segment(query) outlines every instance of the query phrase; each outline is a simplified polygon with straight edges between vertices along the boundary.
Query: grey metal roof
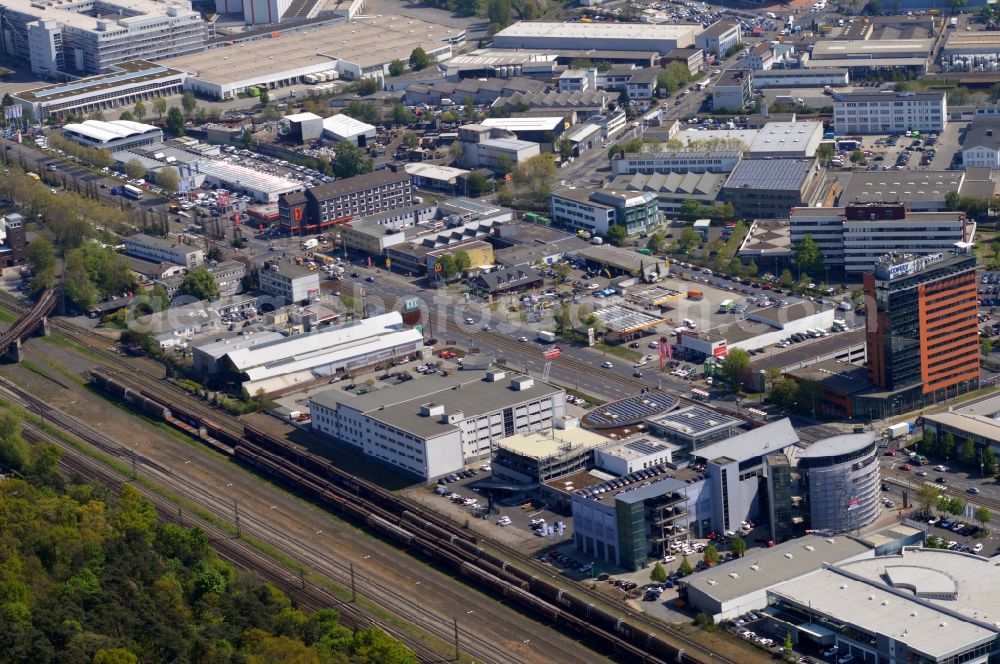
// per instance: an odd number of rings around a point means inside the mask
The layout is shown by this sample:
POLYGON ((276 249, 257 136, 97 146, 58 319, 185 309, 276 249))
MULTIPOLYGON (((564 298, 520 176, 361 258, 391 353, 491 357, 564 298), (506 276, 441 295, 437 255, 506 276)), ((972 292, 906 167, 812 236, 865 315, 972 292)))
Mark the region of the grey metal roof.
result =
POLYGON ((687 486, 685 482, 675 478, 666 478, 661 480, 652 482, 645 486, 640 486, 633 489, 629 489, 616 496, 616 502, 621 502, 625 504, 633 504, 675 492, 680 492, 687 486))
POLYGON ((795 578, 822 568, 824 563, 837 563, 857 557, 870 550, 865 544, 846 536, 836 536, 827 538, 817 535, 807 535, 773 547, 749 553, 744 557, 687 577, 683 582, 720 603, 726 602, 795 578))
POLYGON ((521 374, 506 372, 502 380, 491 382, 485 380, 488 370, 466 371, 462 370, 445 377, 436 374, 376 390, 364 395, 351 395, 335 389, 326 390, 312 397, 313 402, 331 409, 342 403, 363 412, 374 420, 423 438, 431 438, 454 430, 457 426, 440 422, 440 416, 420 416, 420 406, 433 403, 444 407, 444 412, 450 414, 460 410, 468 418, 560 393, 561 389, 533 378, 533 386, 518 391, 511 387, 511 380, 526 378, 521 374))
POLYGON ((838 435, 816 441, 798 454, 798 459, 817 458, 831 456, 837 456, 861 450, 875 443, 875 432, 867 431, 863 433, 838 435))
POLYGON ((714 431, 743 426, 743 421, 702 406, 692 406, 680 410, 650 417, 646 421, 657 426, 674 430, 689 435, 707 434, 714 431))
POLYGON ((694 455, 707 460, 711 460, 722 457, 727 457, 737 461, 743 461, 772 452, 776 452, 799 442, 799 437, 787 417, 764 426, 719 442, 704 447, 694 451, 694 455))
POLYGON ((815 162, 812 158, 804 159, 763 159, 743 160, 735 167, 725 185, 725 189, 747 188, 749 189, 800 190, 815 162))
POLYGON ((842 99, 838 100, 835 104, 839 104, 851 102, 912 101, 940 101, 945 94, 944 92, 932 93, 934 92, 920 93, 913 93, 908 92, 904 93, 846 93, 842 95, 842 99))
POLYGON ((967 132, 962 145, 963 150, 979 147, 983 147, 995 150, 1000 149, 1000 121, 993 119, 986 120, 977 120, 972 122, 967 132))

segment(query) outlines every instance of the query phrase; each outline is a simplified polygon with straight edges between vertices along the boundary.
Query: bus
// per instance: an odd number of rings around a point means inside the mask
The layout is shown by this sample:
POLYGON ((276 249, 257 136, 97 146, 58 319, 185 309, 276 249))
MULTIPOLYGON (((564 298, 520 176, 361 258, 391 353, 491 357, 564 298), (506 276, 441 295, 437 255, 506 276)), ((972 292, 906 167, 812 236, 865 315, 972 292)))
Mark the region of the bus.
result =
POLYGON ((138 200, 142 198, 143 194, 142 190, 134 186, 130 185, 124 185, 122 188, 122 195, 126 197, 131 199, 138 200))
POLYGON ((928 464, 928 460, 924 455, 917 454, 911 459, 911 463, 915 465, 922 466, 928 464))

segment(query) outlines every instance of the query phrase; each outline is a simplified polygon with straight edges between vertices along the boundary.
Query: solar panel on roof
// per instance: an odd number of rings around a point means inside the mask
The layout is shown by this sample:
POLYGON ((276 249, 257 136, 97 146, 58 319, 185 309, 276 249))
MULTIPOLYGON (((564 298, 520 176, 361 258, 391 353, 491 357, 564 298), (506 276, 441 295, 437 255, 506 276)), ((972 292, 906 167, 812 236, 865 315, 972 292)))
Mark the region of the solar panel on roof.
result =
POLYGON ((662 450, 663 446, 651 442, 646 440, 639 440, 637 441, 633 441, 625 444, 625 447, 644 455, 652 454, 662 450))
POLYGON ((134 72, 129 72, 95 81, 74 83, 39 91, 34 93, 36 97, 43 97, 70 92, 98 85, 105 85, 118 83, 154 74, 166 72, 167 68, 162 66, 158 66, 150 69, 134 72))

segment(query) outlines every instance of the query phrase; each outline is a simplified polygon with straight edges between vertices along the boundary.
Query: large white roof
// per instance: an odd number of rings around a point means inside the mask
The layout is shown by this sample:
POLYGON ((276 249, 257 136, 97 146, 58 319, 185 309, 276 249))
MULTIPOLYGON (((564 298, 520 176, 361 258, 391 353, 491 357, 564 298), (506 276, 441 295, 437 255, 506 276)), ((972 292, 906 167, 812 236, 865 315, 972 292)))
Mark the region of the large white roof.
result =
POLYGON ((64 126, 64 131, 75 133, 93 140, 105 142, 158 130, 158 128, 154 126, 136 122, 120 120, 110 121, 86 120, 81 123, 69 123, 64 126))
POLYGON ((375 131, 376 127, 360 121, 346 114, 339 114, 323 119, 323 130, 340 137, 352 137, 369 133, 375 131))
POLYGON ((702 27, 691 24, 608 23, 555 22, 533 21, 520 21, 496 33, 496 38, 509 37, 547 37, 551 38, 568 37, 585 38, 648 39, 675 39, 694 35, 696 30, 700 32, 702 27))
MULTIPOLYGON (((815 613, 903 642, 909 647, 937 661, 981 643, 996 639, 996 632, 980 624, 962 619, 950 611, 939 610, 900 591, 892 590, 881 584, 855 578, 831 568, 802 576, 773 588, 771 594, 787 598, 815 613)), ((862 565, 877 564, 878 558, 843 566, 847 571, 862 565)))
POLYGON ((391 312, 345 325, 327 329, 313 334, 292 336, 254 347, 237 349, 227 355, 237 371, 246 371, 275 363, 304 358, 338 349, 347 345, 357 345, 398 330, 402 324, 402 315, 398 312, 391 312))

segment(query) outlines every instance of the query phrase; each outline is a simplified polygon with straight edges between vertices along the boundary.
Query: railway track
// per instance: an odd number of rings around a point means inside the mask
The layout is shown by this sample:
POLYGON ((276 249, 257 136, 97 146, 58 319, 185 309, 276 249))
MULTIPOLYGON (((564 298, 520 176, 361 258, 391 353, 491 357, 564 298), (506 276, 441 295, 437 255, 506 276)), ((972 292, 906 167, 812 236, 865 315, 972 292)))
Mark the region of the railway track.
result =
MULTIPOLYGON (((556 605, 522 597, 523 601, 541 608, 541 613, 572 622, 575 629, 584 635, 599 638, 613 645, 612 651, 626 654, 630 660, 654 663, 664 661, 636 646, 635 642, 656 643, 669 651, 669 660, 698 664, 709 661, 726 663, 730 661, 706 649, 677 630, 644 617, 628 616, 628 622, 614 602, 594 591, 585 591, 590 601, 580 601, 563 588, 556 588, 552 598, 568 608, 580 611, 588 618, 599 613, 598 606, 610 607, 617 616, 609 623, 610 630, 599 628, 586 620, 580 621, 556 605)), ((95 333, 83 331, 59 320, 57 328, 79 341, 117 368, 112 377, 136 392, 141 392, 144 400, 159 404, 160 417, 167 413, 186 432, 207 442, 205 432, 210 432, 209 438, 227 445, 217 449, 223 453, 238 452, 239 447, 247 448, 245 439, 241 439, 244 427, 238 419, 193 400, 186 392, 136 368, 133 364, 106 349, 107 339, 95 333)), ((503 580, 509 586, 498 586, 495 574, 469 571, 485 555, 483 549, 473 546, 475 556, 464 561, 452 556, 451 561, 462 573, 503 588, 505 593, 516 592, 517 586, 503 580)), ((281 441, 288 457, 270 467, 270 473, 284 472, 290 483, 302 482, 302 468, 289 467, 289 460, 299 462, 307 458, 319 459, 281 441)), ((464 536, 463 531, 440 517, 421 514, 418 521, 437 529, 438 538, 452 545, 464 536)), ((364 486, 366 495, 379 497, 381 501, 399 506, 404 512, 420 512, 422 508, 372 486, 364 486)), ((634 391, 641 387, 650 387, 644 383, 601 371, 601 376, 634 391)), ((559 358, 563 365, 573 370, 595 373, 592 365, 570 358, 559 358)), ((523 353, 523 344, 499 335, 490 335, 501 346, 523 353)), ((516 570, 523 577, 521 585, 541 584, 538 574, 516 570)), ((538 569, 532 561, 518 552, 510 556, 518 565, 538 569)), ((450 557, 442 549, 432 547, 427 553, 445 559, 450 557)), ((311 493, 322 495, 325 487, 315 481, 310 488, 311 493)), ((517 569, 510 561, 501 559, 502 571, 517 569)), ((265 460, 259 456, 252 464, 260 469, 265 460)), ((371 516, 379 517, 373 513, 368 517, 369 525, 381 525, 371 516)), ((358 503, 360 490, 356 487, 352 500, 358 503)), ((340 509, 349 509, 347 502, 341 497, 340 509)), ((9 296, 0 296, 0 302, 9 302, 9 296)))
MULTIPOLYGON (((355 603, 307 580, 298 572, 278 564, 244 540, 233 536, 211 521, 189 512, 181 513, 175 503, 136 484, 164 517, 189 527, 195 525, 203 529, 222 556, 242 569, 256 571, 297 599, 302 606, 311 610, 328 607, 337 608, 345 618, 344 622, 353 629, 377 627, 401 640, 425 662, 441 661, 451 658, 428 646, 422 640, 392 624, 377 619, 355 603)), ((281 537, 286 547, 308 566, 324 574, 343 588, 354 588, 357 593, 421 629, 444 643, 453 643, 457 636, 461 652, 479 661, 500 664, 524 664, 523 660, 475 636, 455 623, 401 597, 397 591, 354 571, 350 566, 330 559, 328 553, 294 540, 247 514, 242 514, 239 527, 245 535, 272 542, 281 537)), ((55 426, 127 463, 136 463, 143 473, 152 476, 195 505, 223 519, 230 517, 231 505, 199 487, 172 476, 171 471, 114 443, 89 427, 59 412, 41 410, 55 426)), ((63 440, 30 423, 25 423, 27 438, 57 445, 62 449, 66 468, 91 480, 117 489, 130 478, 84 454, 63 440)), ((21 392, 4 385, 8 396, 37 412, 37 405, 21 392)))

